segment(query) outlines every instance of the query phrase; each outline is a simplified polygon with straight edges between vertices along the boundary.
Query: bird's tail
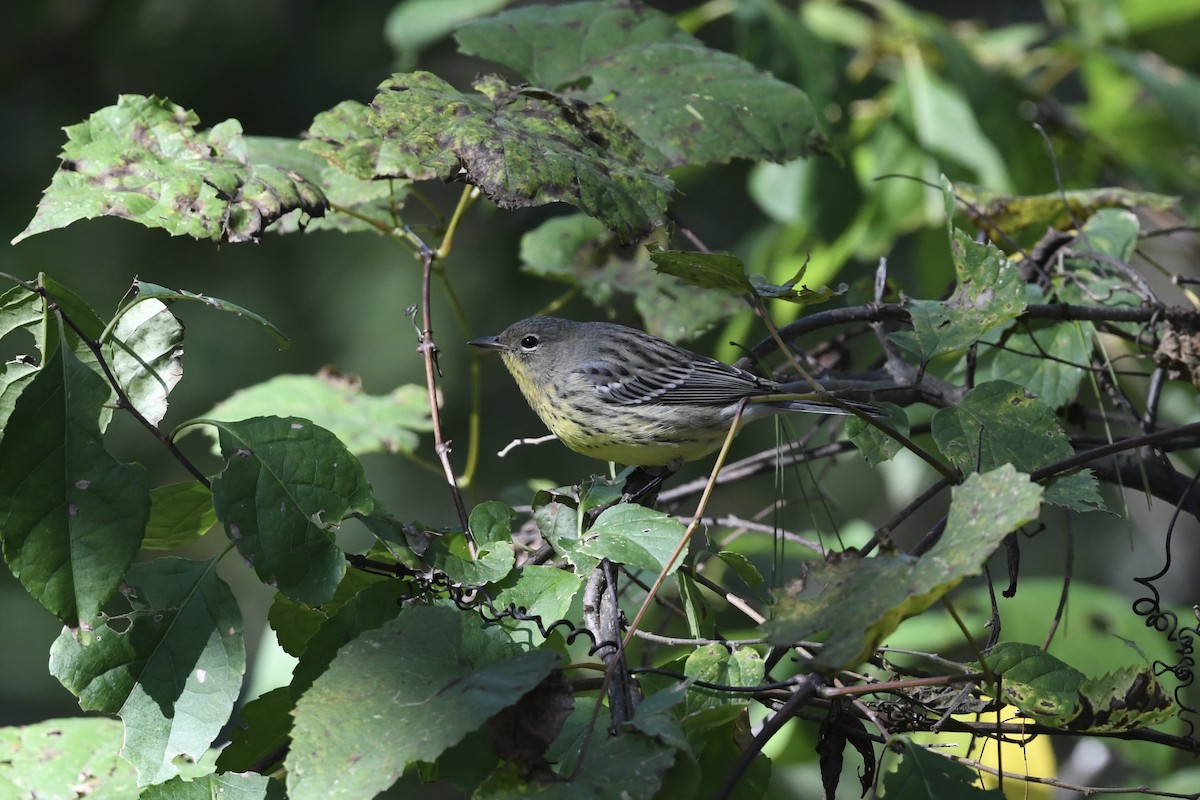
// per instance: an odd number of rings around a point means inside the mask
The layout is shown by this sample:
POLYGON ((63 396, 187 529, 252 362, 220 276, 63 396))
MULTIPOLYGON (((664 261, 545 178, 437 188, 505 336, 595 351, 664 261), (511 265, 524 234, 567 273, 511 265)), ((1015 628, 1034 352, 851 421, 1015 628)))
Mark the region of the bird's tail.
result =
POLYGON ((772 401, 768 405, 772 408, 782 410, 831 415, 850 415, 855 413, 849 409, 854 409, 872 417, 880 417, 887 416, 887 412, 878 406, 865 402, 840 398, 837 405, 832 400, 815 397, 811 399, 797 399, 772 401))

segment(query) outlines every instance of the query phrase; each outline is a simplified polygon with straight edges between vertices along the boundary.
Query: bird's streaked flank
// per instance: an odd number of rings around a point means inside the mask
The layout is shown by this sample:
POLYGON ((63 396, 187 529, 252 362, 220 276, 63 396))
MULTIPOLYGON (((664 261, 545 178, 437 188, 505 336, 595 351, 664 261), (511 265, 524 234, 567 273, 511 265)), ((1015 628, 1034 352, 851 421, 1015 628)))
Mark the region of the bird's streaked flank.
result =
MULTIPOLYGON (((660 467, 698 459, 721 447, 742 399, 763 398, 745 405, 743 421, 790 411, 842 415, 853 413, 823 397, 786 393, 779 384, 633 328, 605 322, 577 322, 551 317, 532 317, 515 323, 497 336, 474 339, 469 344, 498 351, 526 400, 549 429, 569 448, 584 455, 631 466, 660 467)), ((867 403, 845 400, 841 402, 873 417, 885 412, 867 403)))

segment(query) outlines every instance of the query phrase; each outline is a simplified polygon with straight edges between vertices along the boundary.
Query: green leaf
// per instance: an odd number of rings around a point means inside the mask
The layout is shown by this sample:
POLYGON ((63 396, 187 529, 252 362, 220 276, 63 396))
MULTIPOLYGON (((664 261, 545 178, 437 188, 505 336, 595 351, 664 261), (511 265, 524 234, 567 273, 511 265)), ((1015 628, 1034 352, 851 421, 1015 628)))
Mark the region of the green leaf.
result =
POLYGON ((258 767, 265 775, 270 768, 279 766, 286 746, 290 741, 294 703, 289 687, 283 686, 272 690, 245 704, 239 712, 241 724, 232 726, 229 744, 223 748, 216 762, 217 768, 223 772, 246 772, 258 767), (277 762, 263 765, 260 761, 273 754, 278 754, 277 762))
POLYGON ((966 394, 959 405, 942 409, 935 413, 931 422, 933 436, 942 452, 954 466, 965 472, 991 470, 1007 462, 1022 471, 1029 472, 1071 456, 1074 452, 1052 409, 1020 386, 1006 381, 996 380, 980 384, 966 394))
POLYGON ((765 581, 762 574, 750 559, 744 555, 735 551, 721 550, 715 556, 728 565, 747 585, 752 587, 760 585, 765 581))
POLYGON ((501 543, 510 543, 512 539, 512 525, 516 518, 516 512, 507 504, 497 501, 486 501, 474 507, 469 516, 469 529, 476 544, 480 546, 501 543))
MULTIPOLYGON (((42 323, 35 335, 35 341, 47 361, 60 344, 60 340, 64 340, 80 362, 107 383, 107 378, 94 353, 80 335, 93 342, 98 342, 104 334, 105 323, 86 301, 70 290, 45 274, 39 274, 38 283, 51 302, 48 310, 43 302, 43 314, 42 323), (70 319, 74 326, 69 326, 62 321, 63 317, 70 319)), ((115 390, 109 387, 107 400, 97 407, 99 430, 104 432, 111 420, 116 398, 115 390)))
POLYGON ((430 73, 395 74, 380 86, 369 122, 382 138, 375 177, 405 177, 415 179, 466 180, 502 208, 530 207, 555 202, 568 202, 607 224, 622 241, 637 239, 659 223, 673 185, 652 166, 643 146, 607 107, 569 102, 547 91, 510 86, 494 75, 474 83, 481 94, 464 94, 430 73))
POLYGON ((1178 198, 1114 187, 1080 190, 1057 191, 1043 195, 1023 196, 994 190, 955 181, 955 194, 966 206, 967 213, 977 225, 986 229, 1014 233, 1026 227, 1044 227, 1065 228, 1075 219, 1086 219, 1101 209, 1108 208, 1134 209, 1143 208, 1151 210, 1167 211, 1179 206, 1178 198))
POLYGON ((578 574, 587 574, 598 565, 600 559, 585 552, 582 548, 584 541, 581 537, 579 513, 574 506, 557 499, 548 492, 539 492, 534 499, 534 520, 542 536, 554 549, 557 555, 563 558, 574 567, 578 574))
POLYGON ((1075 473, 1057 478, 1047 483, 1044 498, 1044 502, 1078 512, 1106 510, 1106 505, 1101 494, 1098 481, 1091 470, 1085 469, 1075 473))
POLYGON ((916 139, 922 150, 971 169, 984 185, 995 187, 1008 187, 1012 182, 1002 156, 993 142, 981 128, 962 88, 945 81, 928 69, 920 57, 904 59, 904 80, 896 84, 898 91, 896 101, 899 114, 910 117, 916 139))
POLYGON ((813 565, 800 594, 790 590, 780 596, 765 627, 771 642, 786 645, 823 632, 829 633, 813 664, 824 671, 835 671, 862 662, 906 619, 925 610, 966 577, 979 574, 988 558, 1008 533, 1037 518, 1043 490, 1008 464, 991 471, 970 476, 963 484, 954 487, 946 528, 938 542, 919 558, 888 551, 870 558, 851 557, 813 565))
POLYGON ((485 625, 475 614, 445 607, 410 606, 381 628, 367 632, 341 649, 329 668, 297 702, 292 746, 287 759, 289 797, 293 800, 370 797, 391 785, 408 765, 434 759, 503 708, 510 707, 551 673, 559 657, 546 650, 523 652, 498 628, 485 625), (370 709, 368 714, 347 714, 347 709, 370 709))
POLYGON ((305 642, 289 688, 292 697, 297 700, 328 668, 345 645, 367 631, 379 629, 401 612, 403 602, 411 592, 411 587, 401 580, 383 579, 371 583, 328 612, 328 617, 305 642))
POLYGON ((153 488, 150 492, 150 505, 149 518, 141 545, 143 549, 160 550, 172 549, 196 540, 209 531, 218 521, 213 505, 211 492, 197 480, 153 488))
MULTIPOLYGON (((621 503, 602 512, 586 535, 581 551, 598 559, 607 558, 614 562, 652 571, 657 574, 663 570, 683 538, 686 527, 665 513, 630 503, 621 503)), ((680 563, 677 559, 669 571, 673 573, 680 563)))
POLYGON ((229 718, 241 687, 246 664, 240 611, 230 589, 216 574, 214 561, 190 561, 171 557, 133 565, 122 588, 131 610, 90 631, 81 631, 78 638, 65 629, 51 648, 50 671, 78 698, 83 709, 119 714, 125 723, 124 757, 138 768, 140 785, 162 782, 180 773, 177 757, 196 759, 203 755, 229 718))
POLYGON ((733 158, 782 161, 823 149, 824 141, 811 104, 804 93, 731 54, 705 47, 701 41, 680 30, 669 16, 650 7, 602 2, 585 2, 519 9, 465 25, 455 33, 462 51, 512 67, 535 84, 557 90, 566 89, 570 98, 607 104, 639 137, 664 156, 668 166, 727 162, 733 158))
POLYGON ((390 579, 360 570, 347 570, 330 601, 316 609, 297 602, 280 593, 276 593, 268 614, 268 622, 281 648, 290 655, 298 657, 303 653, 310 639, 317 631, 341 606, 372 585, 390 579))
POLYGON ((1135 53, 1110 47, 1106 52, 1109 58, 1136 77, 1159 102, 1167 119, 1171 122, 1178 132, 1187 138, 1194 147, 1200 142, 1200 78, 1175 64, 1171 64, 1151 53, 1135 53))
POLYGON ((744 263, 738 258, 729 254, 686 251, 662 251, 652 243, 647 247, 658 272, 675 276, 692 285, 739 295, 751 294, 770 299, 779 299, 803 305, 824 302, 846 290, 844 285, 837 290, 825 286, 814 290, 803 286, 796 290, 795 284, 802 280, 806 270, 803 266, 794 278, 784 284, 774 284, 759 276, 747 277, 744 263))
POLYGON ((1019 385, 1054 409, 1060 408, 1075 398, 1079 386, 1087 370, 1093 342, 1096 334, 1093 323, 1073 321, 1035 325, 1030 332, 1014 332, 1006 339, 1004 349, 997 350, 991 366, 992 379, 1004 380, 1019 385))
POLYGON ((23 799, 68 800, 81 797, 81 786, 86 786, 86 796, 100 798, 131 798, 137 796, 137 776, 133 767, 119 756, 122 738, 121 724, 114 719, 92 718, 53 719, 27 726, 0 728, 0 752, 5 754, 0 760, 0 796, 23 799))
POLYGON ((458 0, 452 4, 442 0, 403 0, 392 7, 384 23, 384 38, 406 70, 416 63, 420 51, 449 35, 454 28, 465 22, 486 14, 492 14, 510 4, 515 0, 458 0))
POLYGON ((105 449, 97 421, 99 407, 108 401, 110 387, 67 349, 60 347, 20 395, 0 442, 0 531, 6 563, 28 592, 70 628, 88 624, 116 589, 139 548, 149 513, 149 479, 142 465, 120 463, 105 449))
MULTIPOLYGON (((764 663, 760 654, 749 648, 739 647, 731 650, 720 644, 711 644, 698 647, 689 654, 685 663, 684 674, 690 679, 715 684, 742 687, 755 687, 762 683, 765 674, 764 663)), ((688 686, 686 710, 688 714, 728 705, 747 706, 751 696, 747 693, 731 693, 698 686, 688 686)))
POLYGON ((200 119, 192 112, 161 98, 121 94, 117 104, 94 112, 86 121, 66 128, 68 140, 60 155, 62 162, 27 228, 12 240, 14 244, 35 234, 65 226, 80 219, 113 216, 128 219, 178 235, 229 242, 257 241, 267 226, 296 207, 313 216, 323 215, 327 204, 319 189, 304 177, 269 164, 249 163, 239 122, 227 119, 203 134, 195 131, 200 119))
POLYGON ((261 316, 238 305, 222 299, 185 290, 174 290, 144 281, 136 280, 119 308, 123 312, 135 304, 152 299, 167 301, 181 300, 199 302, 210 308, 232 314, 250 321, 265 329, 274 339, 281 350, 290 348, 290 339, 286 336, 273 324, 261 316))
MULTIPOLYGON (((566 618, 573 601, 583 584, 584 577, 574 572, 550 566, 528 565, 514 571, 494 585, 497 590, 492 602, 495 612, 501 612, 510 607, 523 610, 526 615, 539 617, 543 628, 548 628, 558 620, 566 618)), ((518 621, 505 619, 502 623, 508 630, 525 630, 535 643, 540 643, 543 639, 540 629, 534 621, 518 621)))
POLYGON ((453 581, 469 585, 483 585, 496 582, 508 576, 515 563, 515 553, 510 539, 479 544, 476 555, 472 557, 467 537, 461 532, 455 531, 439 536, 431 537, 425 557, 427 564, 444 572, 453 581))
POLYGON ((168 406, 167 397, 183 375, 182 356, 183 326, 163 302, 156 299, 148 299, 133 306, 121 315, 110 339, 104 343, 105 355, 119 383, 133 405, 148 421, 157 426, 165 416, 168 406))
POLYGON ((316 375, 281 375, 235 393, 205 414, 206 418, 235 421, 262 416, 283 415, 309 419, 331 432, 355 455, 377 452, 413 453, 419 444, 418 434, 432 429, 427 391, 423 386, 403 385, 387 395, 371 395, 364 393, 357 378, 324 371, 316 375))
POLYGON ((987 664, 1000 679, 999 699, 1011 704, 1030 717, 1048 726, 1079 731, 1118 731, 1162 723, 1171 717, 1177 710, 1170 696, 1157 681, 1152 668, 1127 668, 1092 679, 1033 644, 1001 642, 986 656, 987 664))
MULTIPOLYGON (((855 444, 863 458, 873 466, 892 459, 902 448, 899 442, 873 425, 855 416, 846 420, 846 436, 855 444)), ((888 413, 878 421, 890 426, 905 436, 910 434, 910 426, 907 414, 903 408, 891 403, 874 404, 888 413)))
POLYGON ((375 502, 360 463, 330 432, 306 420, 295 418, 261 417, 238 422, 208 421, 219 429, 221 450, 228 462, 225 470, 212 481, 214 509, 233 542, 254 567, 260 579, 300 602, 315 606, 330 600, 345 570, 345 558, 332 537, 338 525, 354 512, 369 514, 375 502))
POLYGON ((138 800, 213 800, 218 797, 222 800, 286 800, 284 786, 280 781, 274 780, 265 775, 250 773, 245 774, 223 773, 186 780, 179 778, 149 788, 139 795, 138 800))
POLYGON ((959 800, 1004 800, 1006 794, 998 789, 983 789, 974 785, 979 776, 975 771, 946 757, 932 753, 905 736, 898 736, 894 738, 898 749, 902 748, 903 757, 896 770, 883 772, 881 796, 889 800, 942 800, 947 797, 959 800))
POLYGON ((964 232, 954 229, 952 233, 952 250, 958 281, 956 292, 946 301, 913 300, 908 303, 914 331, 893 333, 890 337, 903 347, 926 361, 938 355, 964 349, 977 341, 988 331, 1003 327, 1023 313, 1027 305, 1025 285, 1018 270, 995 245, 977 243, 964 232))
POLYGON ((378 163, 381 141, 378 134, 369 124, 371 108, 356 101, 343 101, 333 108, 316 116, 301 145, 302 149, 320 156, 343 174, 364 181, 370 181, 378 177, 379 170, 378 163))
POLYGON ((569 780, 551 783, 536 783, 522 776, 520 768, 511 762, 502 764, 478 789, 475 796, 492 800, 517 800, 521 798, 535 798, 539 800, 575 800, 579 798, 602 800, 650 800, 658 796, 671 767, 675 763, 678 751, 654 737, 631 731, 623 731, 619 735, 599 737, 593 740, 587 752, 587 757, 578 771, 568 772, 569 780))

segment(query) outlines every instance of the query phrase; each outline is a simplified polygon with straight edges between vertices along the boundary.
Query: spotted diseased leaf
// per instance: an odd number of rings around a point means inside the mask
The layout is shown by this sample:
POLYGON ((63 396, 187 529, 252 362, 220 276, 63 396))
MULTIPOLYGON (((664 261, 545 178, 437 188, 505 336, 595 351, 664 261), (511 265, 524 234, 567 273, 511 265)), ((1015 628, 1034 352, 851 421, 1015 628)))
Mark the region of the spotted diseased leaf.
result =
POLYGON ((107 216, 125 218, 178 235, 228 242, 257 241, 267 226, 295 208, 313 217, 325 214, 326 200, 318 187, 303 175, 271 164, 249 162, 239 121, 227 119, 205 132, 197 131, 198 115, 162 98, 134 95, 121 95, 117 104, 94 112, 86 121, 66 128, 68 140, 61 154, 62 161, 40 203, 33 219, 13 243, 45 231, 60 228, 78 220, 107 216))
POLYGON ((1085 219, 1103 208, 1118 208, 1130 210, 1141 208, 1160 211, 1170 210, 1178 206, 1179 198, 1145 192, 1138 192, 1116 187, 1060 191, 1039 195, 1025 196, 991 190, 978 186, 956 182, 955 191, 967 213, 977 226, 987 231, 1001 231, 1008 235, 1032 226, 1063 228, 1069 226, 1073 220, 1085 219))
MULTIPOLYGON (((463 93, 429 72, 395 74, 379 87, 368 123, 381 139, 373 173, 375 177, 458 180, 474 185, 501 208, 521 208, 557 202, 570 203, 605 223, 623 241, 640 237, 660 222, 673 186, 657 168, 657 159, 608 107, 566 99, 549 91, 510 85, 494 75, 475 82, 478 93, 463 93)), ((364 163, 365 154, 355 149, 354 164, 364 163)))
POLYGON ((998 697, 1044 725, 1075 731, 1120 731, 1164 722, 1178 710, 1170 696, 1158 682, 1151 668, 1129 667, 1092 679, 1033 644, 1001 642, 986 657, 989 667, 1000 678, 998 697))
POLYGON ((783 161, 823 149, 823 140, 811 102, 801 90, 760 71, 739 57, 706 47, 701 41, 679 29, 669 15, 641 3, 582 2, 513 10, 460 27, 455 35, 463 52, 496 61, 517 70, 534 84, 564 92, 571 99, 608 104, 635 134, 664 157, 667 166, 726 162, 733 158, 783 161))

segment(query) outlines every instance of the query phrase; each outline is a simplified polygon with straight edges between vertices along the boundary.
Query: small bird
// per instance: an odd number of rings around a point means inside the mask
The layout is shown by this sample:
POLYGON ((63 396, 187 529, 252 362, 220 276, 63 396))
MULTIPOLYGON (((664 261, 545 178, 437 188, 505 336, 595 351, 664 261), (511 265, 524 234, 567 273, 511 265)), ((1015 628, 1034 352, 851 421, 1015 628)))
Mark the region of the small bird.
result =
MULTIPOLYGON (((555 436, 569 448, 584 455, 631 466, 676 468, 682 463, 700 458, 722 446, 741 400, 786 395, 785 399, 746 403, 742 418, 747 420, 789 411, 842 415, 853 413, 819 396, 797 398, 778 383, 685 349, 637 329, 604 322, 579 322, 549 317, 531 317, 512 324, 499 335, 472 339, 469 345, 498 351, 528 403, 555 436)), ((844 404, 871 416, 883 416, 883 410, 867 403, 845 400, 844 404)))

